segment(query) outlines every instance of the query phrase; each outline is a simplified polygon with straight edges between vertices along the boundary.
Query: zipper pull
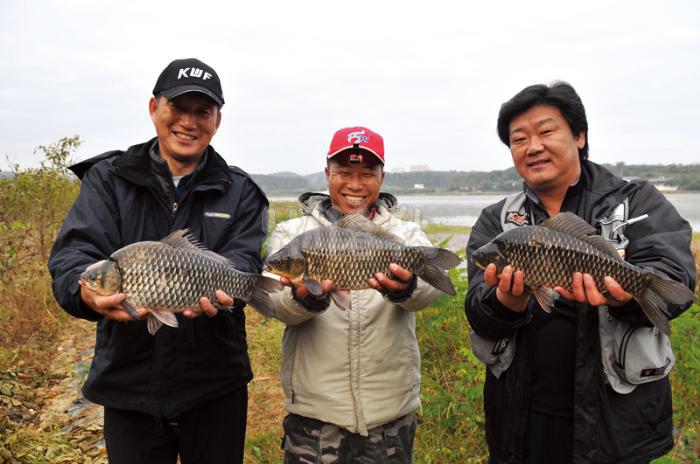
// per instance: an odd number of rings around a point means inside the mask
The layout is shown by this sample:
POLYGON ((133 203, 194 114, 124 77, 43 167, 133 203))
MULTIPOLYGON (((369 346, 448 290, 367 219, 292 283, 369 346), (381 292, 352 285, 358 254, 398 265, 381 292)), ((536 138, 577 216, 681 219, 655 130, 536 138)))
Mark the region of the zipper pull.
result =
POLYGON ((176 213, 178 208, 178 204, 177 202, 173 202, 172 209, 172 214, 174 217, 176 213))

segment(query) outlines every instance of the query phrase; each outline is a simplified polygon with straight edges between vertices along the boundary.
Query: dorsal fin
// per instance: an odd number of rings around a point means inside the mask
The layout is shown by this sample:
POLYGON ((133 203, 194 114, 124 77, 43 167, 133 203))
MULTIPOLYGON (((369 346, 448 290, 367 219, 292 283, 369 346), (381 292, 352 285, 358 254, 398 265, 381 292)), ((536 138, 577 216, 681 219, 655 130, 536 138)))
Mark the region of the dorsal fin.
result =
POLYGON ((333 224, 338 227, 352 228, 376 235, 383 238, 402 244, 405 242, 401 238, 377 225, 361 214, 348 214, 339 219, 339 220, 333 224))
POLYGON ((190 233, 189 229, 180 229, 173 232, 161 240, 161 242, 175 248, 189 248, 195 250, 208 256, 211 258, 226 264, 231 264, 231 262, 226 258, 208 249, 203 245, 190 233))
POLYGON ((565 233, 588 243, 609 255, 620 258, 619 254, 613 245, 598 234, 596 229, 584 220, 575 214, 570 212, 563 212, 549 218, 541 224, 541 226, 557 231, 565 233))

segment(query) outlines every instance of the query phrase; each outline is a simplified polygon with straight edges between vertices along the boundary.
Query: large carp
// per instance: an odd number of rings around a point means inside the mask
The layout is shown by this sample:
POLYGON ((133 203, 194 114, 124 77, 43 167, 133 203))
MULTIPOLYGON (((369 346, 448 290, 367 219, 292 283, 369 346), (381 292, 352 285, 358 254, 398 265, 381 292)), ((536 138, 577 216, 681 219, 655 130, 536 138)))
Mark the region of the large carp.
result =
POLYGON ((455 291, 446 270, 457 266, 461 260, 449 250, 428 246, 406 246, 400 238, 376 225, 361 214, 352 214, 344 216, 330 226, 323 226, 300 234, 282 248, 266 258, 264 270, 289 278, 294 285, 304 284, 312 294, 320 295, 322 280, 333 280, 334 286, 333 299, 340 308, 348 308, 349 300, 343 291, 371 288, 366 281, 379 272, 390 275, 389 264, 394 263, 412 272, 429 284, 447 294, 455 295, 455 291))
POLYGON ((559 294, 552 288, 559 286, 572 291, 572 277, 574 272, 588 273, 593 277, 598 288, 605 293, 604 277, 609 276, 616 280, 640 305, 648 319, 660 330, 666 334, 670 333, 668 304, 683 305, 693 301, 695 295, 688 287, 678 282, 672 281, 624 261, 613 246, 597 233, 596 229, 573 213, 564 212, 548 219, 539 226, 524 226, 515 228, 502 233, 473 253, 471 258, 475 265, 484 268, 490 263, 495 263, 499 275, 507 264, 523 272, 524 283, 534 295, 542 308, 549 312, 559 294))
POLYGON ((185 230, 177 230, 160 241, 143 241, 128 245, 114 252, 108 260, 101 261, 84 272, 80 278, 89 289, 101 295, 110 295, 121 291, 128 295, 122 304, 133 318, 138 319, 137 307, 148 310, 148 333, 155 334, 163 324, 173 327, 179 327, 175 314, 187 310, 200 311, 199 299, 206 296, 216 305, 215 290, 220 289, 233 298, 243 300, 255 309, 268 316, 274 312, 268 292, 282 288, 276 279, 237 270, 229 260, 203 247, 185 230))

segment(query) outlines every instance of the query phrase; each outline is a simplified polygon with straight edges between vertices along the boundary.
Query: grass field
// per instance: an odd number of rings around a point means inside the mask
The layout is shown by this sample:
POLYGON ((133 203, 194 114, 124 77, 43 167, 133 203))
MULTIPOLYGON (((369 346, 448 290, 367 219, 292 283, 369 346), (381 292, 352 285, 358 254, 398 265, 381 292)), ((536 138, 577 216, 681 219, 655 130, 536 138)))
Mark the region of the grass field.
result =
MULTIPOLYGON (((18 248, 0 269, 0 323, 4 329, 0 333, 0 463, 42 464, 47 463, 106 463, 101 431, 100 408, 82 403, 78 392, 88 369, 94 340, 94 324, 68 317, 53 301, 44 258, 21 246, 26 235, 20 224, 0 231, 0 239, 13 238, 18 248)), ((485 370, 470 351, 468 339, 469 328, 463 310, 463 300, 467 285, 466 278, 454 269, 451 276, 458 293, 453 299, 443 295, 433 306, 417 313, 417 327, 422 356, 422 406, 418 413, 420 424, 416 438, 415 461, 419 463, 484 463, 486 456, 483 432, 482 388, 485 370)), ((246 463, 281 463, 281 421, 284 416, 282 392, 279 383, 280 350, 283 325, 249 310, 248 331, 249 349, 256 376, 249 388, 250 400, 246 454, 246 463)), ((695 306, 673 322, 672 342, 678 359, 672 375, 677 445, 672 452, 657 463, 698 463, 700 454, 700 338, 700 308, 695 306)), ((453 234, 465 234, 465 228, 431 224, 426 227, 428 234, 443 242, 453 234)), ((292 203, 271 207, 271 219, 276 222, 299 214, 292 203)), ((700 239, 700 233, 694 235, 696 250, 700 239)))

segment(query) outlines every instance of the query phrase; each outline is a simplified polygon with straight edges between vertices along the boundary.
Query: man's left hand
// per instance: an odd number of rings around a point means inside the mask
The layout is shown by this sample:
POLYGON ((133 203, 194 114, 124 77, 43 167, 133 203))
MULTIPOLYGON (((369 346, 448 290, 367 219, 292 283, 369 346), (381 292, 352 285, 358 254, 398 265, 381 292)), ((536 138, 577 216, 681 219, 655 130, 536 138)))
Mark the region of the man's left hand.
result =
POLYGON ((604 283, 607 291, 610 296, 606 298, 598 289, 594 279, 590 274, 577 272, 573 274, 572 285, 572 292, 562 287, 555 287, 555 290, 563 297, 570 300, 597 306, 605 304, 612 307, 619 307, 624 305, 632 299, 632 295, 624 290, 612 277, 608 276, 604 277, 604 283))
POLYGON ((414 277, 413 273, 405 269, 394 263, 389 264, 389 270, 393 276, 393 278, 389 278, 386 274, 378 272, 374 274, 374 277, 367 280, 369 285, 383 294, 390 294, 399 293, 407 289, 414 277))
MULTIPOLYGON (((218 309, 213 305, 209 299, 205 297, 201 297, 199 301, 201 311, 184 310, 183 314, 185 317, 194 318, 203 313, 210 317, 216 316, 218 313, 218 309)), ((234 304, 235 300, 231 297, 221 290, 217 290, 215 294, 217 301, 221 306, 230 307, 234 304)))

